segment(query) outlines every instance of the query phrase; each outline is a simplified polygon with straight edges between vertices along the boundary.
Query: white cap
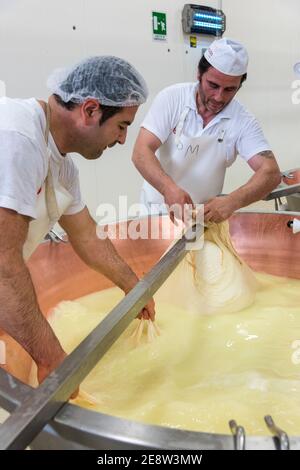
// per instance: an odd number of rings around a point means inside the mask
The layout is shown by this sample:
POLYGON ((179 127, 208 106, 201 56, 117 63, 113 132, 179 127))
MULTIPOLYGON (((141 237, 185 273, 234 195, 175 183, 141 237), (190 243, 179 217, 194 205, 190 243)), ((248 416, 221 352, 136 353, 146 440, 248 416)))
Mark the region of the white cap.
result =
POLYGON ((207 61, 215 68, 221 72, 227 75, 236 76, 241 76, 247 73, 248 59, 248 55, 247 51, 244 46, 240 43, 236 41, 225 38, 221 38, 223 39, 216 40, 209 46, 204 55, 207 61))

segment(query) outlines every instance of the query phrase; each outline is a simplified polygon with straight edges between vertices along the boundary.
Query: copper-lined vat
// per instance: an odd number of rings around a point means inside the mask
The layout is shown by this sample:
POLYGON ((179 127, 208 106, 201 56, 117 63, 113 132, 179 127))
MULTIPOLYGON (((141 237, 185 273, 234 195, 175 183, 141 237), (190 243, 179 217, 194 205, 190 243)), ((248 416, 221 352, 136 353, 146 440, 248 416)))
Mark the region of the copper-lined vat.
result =
MULTIPOLYGON (((221 449, 234 449, 234 441, 230 434, 226 436, 185 431, 141 424, 79 408, 68 404, 59 412, 54 421, 43 430, 33 443, 32 448, 55 449, 77 449, 84 448, 107 449, 152 448, 221 449)), ((239 213, 230 218, 230 229, 233 242, 238 252, 254 270, 276 275, 300 279, 300 234, 294 235, 286 223, 294 217, 278 213, 239 213)), ((51 244, 47 242, 41 245, 28 263, 36 290, 41 308, 45 315, 61 300, 71 300, 113 286, 108 280, 82 263, 69 244, 51 244)), ((171 236, 166 239, 139 239, 135 240, 125 239, 118 239, 113 242, 119 252, 140 276, 155 264, 170 243, 171 236)), ((26 381, 30 368, 30 358, 9 339, 10 348, 16 352, 12 355, 8 352, 7 370, 21 380, 26 381)), ((274 448, 274 442, 266 427, 266 437, 248 437, 247 448, 274 448)), ((150 219, 155 223, 159 223, 161 233, 166 232, 170 224, 168 217, 150 219)), ((300 437, 291 438, 291 448, 300 448, 300 437)), ((149 219, 142 219, 141 224, 149 223, 149 219)))

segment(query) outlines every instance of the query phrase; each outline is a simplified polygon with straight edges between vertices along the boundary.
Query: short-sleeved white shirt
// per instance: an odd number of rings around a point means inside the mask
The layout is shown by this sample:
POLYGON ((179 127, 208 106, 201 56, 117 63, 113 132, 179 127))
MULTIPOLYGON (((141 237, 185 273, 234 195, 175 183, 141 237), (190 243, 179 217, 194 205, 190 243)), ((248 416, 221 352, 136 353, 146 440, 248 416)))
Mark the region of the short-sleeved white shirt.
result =
POLYGON ((46 117, 42 108, 35 98, 23 99, 0 98, 0 207, 8 208, 35 219, 37 215, 36 208, 37 196, 46 179, 49 165, 51 170, 54 182, 58 181, 73 197, 73 201, 64 214, 74 214, 82 210, 86 206, 81 198, 78 171, 69 154, 62 157, 50 133, 49 135, 48 148, 51 152, 50 161, 45 140, 46 117))
MULTIPOLYGON (((234 162, 238 154, 247 161, 260 152, 270 150, 270 147, 257 120, 238 100, 234 99, 219 113, 215 117, 207 126, 203 128, 203 121, 201 116, 197 113, 196 100, 197 83, 187 83, 177 84, 166 88, 159 93, 155 99, 141 126, 153 133, 164 144, 172 132, 176 132, 176 127, 180 119, 181 114, 186 107, 191 108, 185 121, 183 129, 183 134, 188 137, 195 138, 200 136, 205 133, 206 134, 218 137, 225 120, 227 120, 226 131, 224 138, 227 153, 226 158, 228 167, 234 162)), ((159 149, 157 155, 160 160, 159 149)))

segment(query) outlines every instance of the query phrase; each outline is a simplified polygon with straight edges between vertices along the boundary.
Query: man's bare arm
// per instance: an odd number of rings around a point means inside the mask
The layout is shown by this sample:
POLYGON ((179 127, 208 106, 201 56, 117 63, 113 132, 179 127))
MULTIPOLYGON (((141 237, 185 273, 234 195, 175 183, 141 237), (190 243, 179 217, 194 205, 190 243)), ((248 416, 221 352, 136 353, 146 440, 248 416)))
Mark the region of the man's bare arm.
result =
POLYGON ((204 207, 204 211, 205 221, 215 222, 218 223, 229 218, 233 212, 252 203, 264 198, 267 195, 280 183, 281 179, 280 171, 273 153, 270 151, 264 151, 252 157, 248 162, 249 166, 255 171, 255 173, 246 184, 229 194, 223 197, 217 197, 207 202, 204 207))
POLYGON ((23 246, 27 236, 29 219, 9 209, 0 208, 0 297, 1 301, 0 310, 0 327, 16 340, 31 355, 38 367, 38 378, 40 382, 64 359, 65 354, 59 342, 50 326, 40 311, 31 277, 23 259, 23 246))
POLYGON ((238 205, 237 209, 248 205, 262 199, 270 193, 281 181, 281 174, 275 157, 272 151, 263 151, 251 158, 248 162, 249 166, 256 172, 254 174, 247 183, 231 193, 230 196, 236 199, 238 205))
MULTIPOLYGON (((59 222, 67 233, 70 241, 75 251, 86 264, 93 269, 103 274, 119 287, 127 294, 136 284, 139 280, 135 273, 119 255, 111 241, 107 238, 103 240, 97 237, 96 224, 90 215, 88 209, 86 208, 76 214, 62 216, 59 222)), ((153 301, 151 301, 145 306, 146 312, 142 312, 144 317, 154 319, 155 314, 153 301)))
POLYGON ((163 143, 152 133, 145 128, 141 128, 136 141, 133 152, 132 161, 143 177, 155 188, 162 194, 164 194, 166 188, 174 184, 173 180, 166 174, 155 154, 155 153, 163 143))
POLYGON ((129 292, 138 281, 137 276, 118 254, 112 243, 109 239, 102 240, 97 237, 97 227, 95 222, 90 215, 88 209, 84 208, 81 212, 73 215, 68 215, 62 216, 59 222, 67 233, 70 241, 75 251, 88 266, 97 271, 102 273, 107 277, 125 292, 129 292))

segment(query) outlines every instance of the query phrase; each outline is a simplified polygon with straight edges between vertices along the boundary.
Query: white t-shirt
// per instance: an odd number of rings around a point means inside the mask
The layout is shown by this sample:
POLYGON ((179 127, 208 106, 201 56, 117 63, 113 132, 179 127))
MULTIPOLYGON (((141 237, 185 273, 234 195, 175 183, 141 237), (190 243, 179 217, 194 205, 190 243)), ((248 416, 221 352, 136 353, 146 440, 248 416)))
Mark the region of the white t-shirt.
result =
MULTIPOLYGON (((188 137, 194 138, 206 134, 218 137, 222 127, 224 119, 228 120, 224 137, 224 141, 226 144, 227 153, 226 158, 228 167, 234 162, 238 154, 246 161, 260 152, 270 150, 270 146, 265 138, 261 128, 255 117, 240 103, 234 98, 204 129, 202 117, 197 113, 196 100, 197 83, 186 83, 173 85, 162 90, 156 97, 141 126, 150 131, 164 144, 172 132, 175 132, 182 113, 187 106, 190 110, 185 121, 183 129, 183 134, 188 137)), ((159 149, 156 156, 160 158, 159 149)))
MULTIPOLYGON (((37 196, 45 181, 48 172, 49 160, 45 138, 46 119, 44 111, 36 99, 32 98, 24 100, 20 99, 0 98, 0 207, 8 208, 34 219, 37 217, 36 208, 37 196)), ((73 201, 64 214, 74 214, 82 210, 86 206, 81 198, 78 171, 69 154, 62 157, 50 133, 48 147, 51 151, 50 166, 54 182, 58 181, 73 197, 73 201)))

